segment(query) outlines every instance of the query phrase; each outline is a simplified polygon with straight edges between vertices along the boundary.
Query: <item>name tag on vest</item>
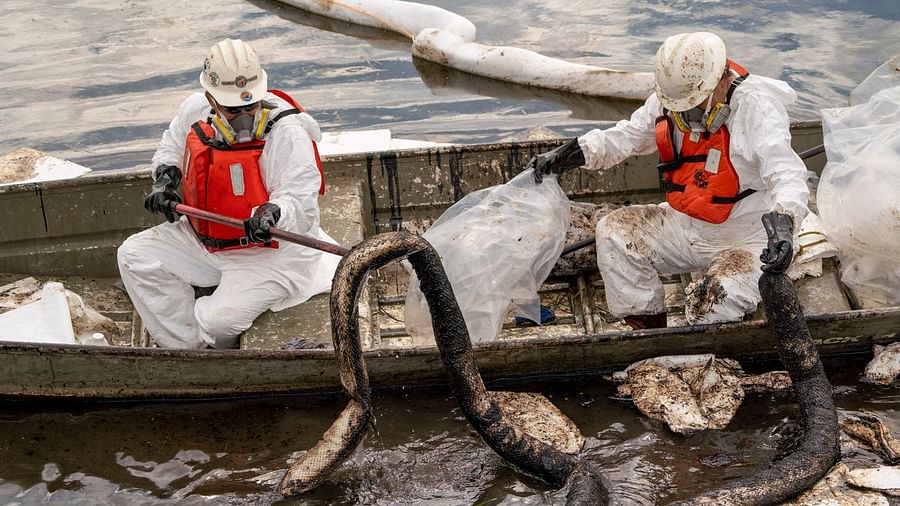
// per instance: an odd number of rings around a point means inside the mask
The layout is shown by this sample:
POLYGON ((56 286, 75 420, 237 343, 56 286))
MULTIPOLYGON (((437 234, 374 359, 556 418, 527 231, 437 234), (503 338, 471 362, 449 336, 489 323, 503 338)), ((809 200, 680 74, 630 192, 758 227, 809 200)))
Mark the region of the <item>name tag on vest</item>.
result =
POLYGON ((719 165, 721 157, 721 151, 714 149, 710 149, 708 153, 706 163, 704 169, 705 171, 713 174, 717 174, 719 169, 719 165))

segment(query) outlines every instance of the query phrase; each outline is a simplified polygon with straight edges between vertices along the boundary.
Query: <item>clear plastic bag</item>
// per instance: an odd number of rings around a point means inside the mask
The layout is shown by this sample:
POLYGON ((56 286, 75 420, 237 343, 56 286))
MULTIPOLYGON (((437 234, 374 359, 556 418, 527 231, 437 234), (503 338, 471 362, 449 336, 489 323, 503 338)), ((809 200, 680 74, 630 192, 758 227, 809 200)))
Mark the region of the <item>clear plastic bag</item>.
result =
POLYGON ((850 93, 850 104, 855 105, 867 102, 876 93, 884 89, 893 87, 900 86, 900 53, 880 66, 874 71, 850 93))
MULTIPOLYGON (((520 174, 507 183, 471 193, 447 210, 423 235, 440 255, 473 341, 483 341, 495 339, 510 308, 515 307, 516 314, 540 322, 540 307, 537 289, 550 273, 563 248, 568 226, 570 202, 554 177, 548 175, 540 185, 533 182, 532 170, 520 174)), ((416 276, 412 272, 405 307, 406 329, 417 345, 433 341, 431 318, 416 276)))
POLYGON ((817 193, 817 202, 820 216, 829 240, 839 248, 842 267, 842 281, 850 287, 865 304, 879 306, 900 305, 900 179, 900 85, 873 93, 868 102, 846 108, 822 110, 822 116, 828 162, 822 174, 817 193))

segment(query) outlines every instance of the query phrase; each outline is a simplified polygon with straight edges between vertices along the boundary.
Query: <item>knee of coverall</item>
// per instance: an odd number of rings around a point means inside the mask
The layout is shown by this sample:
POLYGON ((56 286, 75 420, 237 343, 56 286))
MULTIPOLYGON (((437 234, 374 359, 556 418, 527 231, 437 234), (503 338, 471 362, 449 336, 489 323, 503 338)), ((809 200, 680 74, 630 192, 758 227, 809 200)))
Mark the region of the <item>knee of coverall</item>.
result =
POLYGON ((610 218, 614 219, 618 209, 602 217, 598 222, 595 228, 596 246, 598 261, 599 263, 601 256, 616 251, 624 252, 627 239, 621 229, 621 227, 610 225, 610 218))
POLYGON ((241 333, 248 329, 258 315, 251 315, 245 310, 233 307, 214 306, 211 302, 214 298, 207 296, 195 300, 194 314, 200 330, 201 338, 209 345, 218 349, 234 348, 241 333))
POLYGON ((657 259, 658 255, 644 238, 646 234, 658 229, 658 222, 665 213, 656 206, 630 206, 615 210, 604 216, 598 222, 596 228, 596 246, 598 265, 601 270, 618 268, 622 263, 626 263, 643 268, 650 265, 657 259))
POLYGON ((760 275, 759 266, 752 253, 743 249, 731 249, 717 254, 706 273, 697 281, 689 285, 686 290, 685 307, 685 316, 689 324, 707 324, 742 320, 745 314, 755 310, 760 299, 757 281, 760 275))
POLYGON ((134 234, 125 240, 117 249, 117 262, 120 273, 127 270, 129 272, 133 271, 135 266, 141 263, 141 259, 143 258, 138 240, 134 234))

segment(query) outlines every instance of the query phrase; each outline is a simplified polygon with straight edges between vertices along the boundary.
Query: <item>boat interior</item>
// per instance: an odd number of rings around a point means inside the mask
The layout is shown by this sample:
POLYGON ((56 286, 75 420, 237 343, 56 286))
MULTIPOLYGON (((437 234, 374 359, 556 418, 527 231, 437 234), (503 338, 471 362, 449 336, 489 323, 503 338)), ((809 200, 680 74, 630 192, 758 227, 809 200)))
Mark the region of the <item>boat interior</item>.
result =
MULTIPOLYGON (((87 304, 115 321, 121 333, 105 337, 113 346, 155 347, 117 278, 114 249, 130 234, 159 222, 157 217, 147 214, 141 206, 149 174, 94 173, 74 181, 45 183, 22 188, 0 188, 0 209, 21 215, 23 226, 18 232, 0 232, 0 243, 5 243, 2 261, 7 266, 0 275, 0 302, 18 280, 30 276, 40 281, 56 280, 83 297, 87 304)), ((349 247, 376 233, 402 229, 420 234, 448 207, 468 192, 504 182, 523 169, 532 155, 554 147, 559 141, 467 146, 338 156, 325 159, 327 191, 320 199, 322 227, 341 244, 349 247)), ((603 287, 590 246, 579 253, 582 260, 559 263, 540 291, 541 302, 553 310, 556 319, 539 326, 530 322, 516 324, 511 314, 504 323, 499 340, 601 334, 629 328, 607 311, 603 287)), ((575 205, 567 245, 586 238, 574 225, 579 220, 596 220, 596 211, 636 203, 654 203, 664 200, 656 185, 654 162, 650 157, 629 160, 600 176, 581 169, 564 175, 560 182, 575 205)), ((371 274, 359 302, 360 329, 364 350, 427 345, 407 335, 404 324, 404 302, 409 280, 408 272, 396 261, 371 274)), ((279 350, 299 336, 322 347, 332 346, 327 293, 279 313, 265 312, 240 339, 241 349, 279 350)), ((820 277, 804 277, 797 282, 807 314, 824 314, 864 308, 840 282, 837 259, 826 259, 820 277)), ((663 277, 670 327, 684 326, 684 286, 700 274, 663 277)), ((814 125, 806 130, 795 128, 795 147, 798 151, 814 145, 821 131, 814 125)), ((812 170, 821 171, 822 156, 807 162, 812 170)), ((746 319, 761 319, 760 312, 746 319)))

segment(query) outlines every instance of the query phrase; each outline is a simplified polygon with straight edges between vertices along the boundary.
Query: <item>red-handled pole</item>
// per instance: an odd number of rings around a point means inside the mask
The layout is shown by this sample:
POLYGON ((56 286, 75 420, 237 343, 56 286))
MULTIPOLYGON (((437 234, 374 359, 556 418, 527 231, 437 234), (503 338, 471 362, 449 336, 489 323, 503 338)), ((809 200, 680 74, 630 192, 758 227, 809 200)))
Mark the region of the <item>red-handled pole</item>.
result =
MULTIPOLYGON (((349 250, 341 246, 306 236, 271 227, 268 233, 273 237, 303 246, 340 256, 346 255, 349 250)), ((233 218, 217 214, 183 204, 177 203, 173 203, 174 210, 180 214, 217 223, 234 227, 243 230, 244 228, 243 220, 233 218)))

